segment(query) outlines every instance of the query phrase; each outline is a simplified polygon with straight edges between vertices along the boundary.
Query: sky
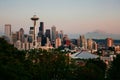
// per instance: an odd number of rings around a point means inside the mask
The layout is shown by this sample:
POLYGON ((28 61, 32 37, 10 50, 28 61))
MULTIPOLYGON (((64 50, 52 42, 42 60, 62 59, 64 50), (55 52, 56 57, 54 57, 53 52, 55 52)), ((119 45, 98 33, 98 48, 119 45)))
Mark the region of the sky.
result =
POLYGON ((63 29, 64 33, 69 33, 73 34, 75 33, 84 34, 88 32, 91 32, 95 30, 99 30, 110 33, 116 34, 120 34, 120 0, 0 0, 0 31, 3 31, 5 23, 6 24, 11 24, 12 26, 12 31, 17 31, 21 28, 24 28, 26 34, 27 33, 29 32, 29 27, 32 26, 33 26, 33 22, 29 19, 35 14, 40 18, 38 22, 37 23, 38 29, 39 25, 39 22, 44 22, 45 28, 46 29, 50 29, 53 25, 56 26, 58 31, 63 29))

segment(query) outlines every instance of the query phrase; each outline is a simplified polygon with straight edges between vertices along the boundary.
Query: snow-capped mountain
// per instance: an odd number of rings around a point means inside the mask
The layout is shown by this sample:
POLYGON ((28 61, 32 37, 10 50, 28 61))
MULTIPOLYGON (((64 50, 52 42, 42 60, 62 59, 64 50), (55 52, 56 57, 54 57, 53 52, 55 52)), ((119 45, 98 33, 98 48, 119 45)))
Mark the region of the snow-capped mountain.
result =
MULTIPOLYGON (((96 31, 85 33, 87 34, 84 34, 86 38, 99 39, 104 39, 108 38, 119 39, 120 41, 120 34, 116 34, 108 33, 104 31, 98 30, 94 30, 96 31)), ((81 34, 68 34, 68 35, 70 38, 71 39, 76 38, 74 39, 78 39, 81 34)))
POLYGON ((86 38, 99 39, 114 38, 112 39, 120 39, 120 34, 113 34, 104 32, 104 31, 97 30, 95 31, 86 33, 85 36, 86 38))

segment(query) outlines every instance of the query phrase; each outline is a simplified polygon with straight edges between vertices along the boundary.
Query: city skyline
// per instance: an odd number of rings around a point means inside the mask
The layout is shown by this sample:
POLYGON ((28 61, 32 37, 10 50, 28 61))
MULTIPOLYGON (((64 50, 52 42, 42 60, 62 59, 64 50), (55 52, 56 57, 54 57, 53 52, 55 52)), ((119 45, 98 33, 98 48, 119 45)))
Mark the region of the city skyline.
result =
POLYGON ((24 28, 26 34, 27 33, 28 33, 30 25, 31 26, 33 26, 33 22, 30 19, 31 16, 35 14, 41 19, 37 22, 37 28, 39 27, 39 23, 42 22, 46 23, 45 24, 45 29, 50 29, 54 24, 57 29, 65 31, 63 32, 66 33, 76 33, 83 34, 96 30, 101 30, 110 33, 119 34, 120 25, 119 20, 120 22, 120 1, 118 0, 90 0, 92 1, 86 0, 45 0, 38 0, 34 1, 30 0, 29 1, 25 0, 19 0, 21 1, 13 0, 0 0, 0 8, 1 12, 0 19, 0 27, 3 27, 3 28, 0 28, 0 29, 4 29, 4 27, 5 24, 11 24, 12 28, 12 31, 16 31, 20 29, 18 28, 24 28))

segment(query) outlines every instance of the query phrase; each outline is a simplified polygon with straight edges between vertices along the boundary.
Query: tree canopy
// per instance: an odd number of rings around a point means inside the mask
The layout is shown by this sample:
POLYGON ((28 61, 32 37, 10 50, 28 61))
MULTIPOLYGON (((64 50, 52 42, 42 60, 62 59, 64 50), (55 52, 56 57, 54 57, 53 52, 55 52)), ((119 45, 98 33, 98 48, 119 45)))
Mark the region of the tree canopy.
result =
POLYGON ((120 54, 118 55, 117 56, 111 64, 110 68, 108 70, 107 79, 110 80, 120 80, 120 54))
POLYGON ((48 51, 40 49, 34 49, 26 51, 20 51, 13 47, 13 45, 8 44, 4 39, 0 38, 0 80, 104 80, 104 76, 106 67, 105 63, 104 63, 100 60, 99 59, 95 60, 82 60, 86 63, 85 64, 84 66, 80 66, 79 64, 76 64, 76 61, 69 58, 69 56, 66 56, 66 53, 61 53, 59 50, 55 49, 57 50, 52 49, 48 51))

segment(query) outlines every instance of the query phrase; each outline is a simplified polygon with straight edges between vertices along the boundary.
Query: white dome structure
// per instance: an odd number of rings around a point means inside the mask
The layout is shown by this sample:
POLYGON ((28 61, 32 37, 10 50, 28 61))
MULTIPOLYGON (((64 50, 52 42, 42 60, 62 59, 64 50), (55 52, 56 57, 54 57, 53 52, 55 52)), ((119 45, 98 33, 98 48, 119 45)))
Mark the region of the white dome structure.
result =
POLYGON ((70 57, 74 59, 94 59, 100 57, 98 55, 92 54, 86 51, 80 51, 82 52, 78 52, 76 53, 71 55, 70 57))

